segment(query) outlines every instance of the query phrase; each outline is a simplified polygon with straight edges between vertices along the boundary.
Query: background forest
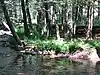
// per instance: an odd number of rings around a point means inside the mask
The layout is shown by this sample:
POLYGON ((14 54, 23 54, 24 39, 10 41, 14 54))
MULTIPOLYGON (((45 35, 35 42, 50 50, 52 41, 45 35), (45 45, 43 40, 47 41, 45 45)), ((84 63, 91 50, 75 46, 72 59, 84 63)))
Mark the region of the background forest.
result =
MULTIPOLYGON (((74 39, 79 39, 79 38, 87 40, 85 42, 88 40, 92 39, 96 39, 94 40, 90 42, 94 47, 95 43, 94 42, 96 42, 96 46, 99 46, 99 42, 97 41, 95 40, 97 39, 99 39, 100 27, 100 1, 98 0, 0 0, 1 1, 0 8, 0 21, 2 26, 3 22, 6 22, 10 29, 15 39, 18 43, 18 44, 22 44, 20 40, 23 40, 32 43, 36 45, 42 46, 42 48, 47 48, 45 49, 52 48, 53 48, 57 50, 66 50, 66 49, 80 47, 75 45, 80 44, 78 40, 76 41, 74 40, 74 42, 72 41, 69 42, 68 40, 74 39), (45 40, 41 42, 40 40, 45 40), (71 44, 73 45, 68 45, 71 44), (60 45, 59 43, 60 41, 60 45)), ((83 43, 82 41, 81 43, 83 43)))

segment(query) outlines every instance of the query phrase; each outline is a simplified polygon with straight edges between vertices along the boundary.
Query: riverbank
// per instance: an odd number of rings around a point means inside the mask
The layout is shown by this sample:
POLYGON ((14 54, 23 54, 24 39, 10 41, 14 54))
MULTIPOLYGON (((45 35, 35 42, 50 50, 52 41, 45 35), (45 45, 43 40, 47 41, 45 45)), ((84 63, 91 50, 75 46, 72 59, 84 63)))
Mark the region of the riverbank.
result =
MULTIPOLYGON (((84 55, 83 51, 86 52, 92 52, 93 49, 94 53, 96 51, 93 46, 91 46, 88 44, 84 42, 80 41, 74 41, 73 43, 73 39, 70 44, 70 41, 65 41, 59 40, 61 41, 55 40, 49 40, 43 41, 36 40, 35 42, 31 41, 29 42, 25 40, 22 42, 25 42, 25 46, 20 48, 21 51, 16 51, 9 48, 11 46, 7 45, 6 45, 5 49, 4 47, 2 48, 0 47, 0 61, 1 59, 0 66, 0 73, 6 75, 10 74, 14 74, 19 75, 17 74, 36 75, 50 75, 54 74, 58 75, 60 74, 64 75, 69 73, 69 75, 73 75, 82 74, 84 75, 93 73, 92 74, 100 73, 98 72, 94 72, 96 67, 96 70, 98 70, 98 64, 96 62, 92 62, 88 60, 79 59, 78 56, 80 52, 81 55, 81 51, 84 55), (64 49, 67 48, 66 50, 61 50, 59 49, 63 49, 63 45, 64 47, 64 49), (18 55, 18 53, 21 53, 21 55, 18 55), (73 59, 70 58, 72 55, 73 59), (1 53, 2 51, 5 53, 1 53), (55 42, 56 46, 54 44, 55 42), (77 46, 77 48, 74 47, 77 46), (54 46, 53 48, 51 47, 54 46), (77 55, 77 59, 76 57, 77 55), (34 43, 31 43, 32 42, 34 43), (84 51, 85 50, 87 51, 84 51)), ((4 45, 2 44, 1 46, 5 46, 4 45)), ((12 43, 7 43, 10 44, 12 43)), ((11 44, 14 45, 16 44, 11 44)), ((93 57, 95 56, 94 54, 93 57)), ((7 37, 6 35, 5 37, 7 37)), ((12 40, 11 38, 10 40, 12 40)), ((13 40, 12 42, 14 42, 13 40)), ((81 56, 83 56, 82 54, 81 56)), ((99 51, 99 48, 98 49, 99 51)))
POLYGON ((2 31, 4 30, 0 31, 3 33, 0 36, 1 41, 0 39, 1 43, 2 42, 1 46, 5 46, 8 47, 6 46, 13 48, 17 51, 21 52, 23 54, 38 55, 49 56, 49 58, 68 58, 72 60, 81 59, 86 59, 84 60, 90 59, 88 60, 92 59, 90 60, 98 59, 95 61, 99 61, 99 57, 94 58, 94 56, 98 56, 99 55, 98 50, 96 50, 98 46, 98 49, 100 44, 99 41, 93 41, 95 40, 89 41, 79 40, 73 39, 75 40, 62 40, 64 39, 58 40, 39 40, 41 39, 35 40, 26 38, 21 42, 23 42, 23 46, 19 46, 17 47, 16 43, 13 38, 11 34, 10 32, 10 34, 6 33, 8 31, 2 31), (92 55, 92 52, 95 52, 95 55, 92 55), (90 50, 93 48, 95 50, 90 50))
POLYGON ((99 41, 93 41, 95 40, 90 41, 78 40, 30 40, 28 39, 23 41, 26 43, 24 49, 20 51, 22 53, 32 55, 39 55, 46 56, 52 59, 59 58, 68 58, 69 60, 76 61, 77 59, 88 60, 95 63, 98 61, 100 61, 99 56, 100 52, 98 52, 100 48, 99 47, 99 43, 100 45, 99 41))

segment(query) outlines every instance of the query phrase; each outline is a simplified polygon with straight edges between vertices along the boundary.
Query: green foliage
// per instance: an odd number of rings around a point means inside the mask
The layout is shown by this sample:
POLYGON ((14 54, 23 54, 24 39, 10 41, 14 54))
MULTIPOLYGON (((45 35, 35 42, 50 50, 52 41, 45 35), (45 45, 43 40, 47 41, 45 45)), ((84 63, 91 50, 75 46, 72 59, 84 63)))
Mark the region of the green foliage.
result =
POLYGON ((18 28, 17 27, 16 32, 20 35, 24 33, 24 29, 22 28, 18 28))
POLYGON ((14 28, 16 32, 20 34, 23 33, 24 33, 24 26, 21 24, 13 23, 14 28))
POLYGON ((97 16, 94 20, 94 25, 96 26, 100 26, 100 18, 99 20, 97 16))
POLYGON ((17 33, 20 37, 21 39, 22 37, 22 35, 25 41, 26 42, 30 44, 34 44, 33 45, 37 46, 38 49, 45 50, 55 50, 57 52, 70 52, 70 53, 74 52, 79 48, 95 47, 99 47, 100 46, 100 42, 98 41, 89 41, 75 40, 76 39, 72 40, 65 40, 67 41, 60 40, 56 40, 53 38, 52 38, 48 40, 49 39, 42 40, 41 41, 39 37, 41 36, 38 36, 38 33, 35 34, 34 32, 32 33, 33 34, 28 37, 24 37, 24 31, 23 27, 17 26, 19 27, 15 27, 15 29, 17 33))
POLYGON ((24 37, 24 30, 23 26, 18 25, 18 26, 15 27, 15 30, 17 34, 18 34, 20 38, 24 37))
POLYGON ((27 38, 26 37, 25 42, 35 45, 35 47, 36 45, 38 49, 45 50, 55 50, 57 52, 70 52, 70 53, 74 52, 79 48, 84 48, 82 49, 89 47, 94 46, 89 43, 91 42, 87 42, 87 43, 83 41, 75 40, 69 40, 65 41, 61 40, 38 40, 40 39, 36 40, 32 40, 31 38, 31 40, 27 38))
MULTIPOLYGON (((31 39, 37 39, 37 38, 40 38, 40 32, 39 32, 39 27, 36 28, 34 24, 34 29, 33 30, 32 29, 30 30, 31 32, 30 35, 27 37, 31 39), (32 31, 31 30, 32 30, 32 31)), ((17 34, 19 35, 20 38, 24 38, 24 27, 22 25, 15 25, 15 30, 17 34)))
POLYGON ((100 41, 98 40, 94 40, 96 41, 88 41, 86 42, 92 46, 96 47, 100 47, 100 41))

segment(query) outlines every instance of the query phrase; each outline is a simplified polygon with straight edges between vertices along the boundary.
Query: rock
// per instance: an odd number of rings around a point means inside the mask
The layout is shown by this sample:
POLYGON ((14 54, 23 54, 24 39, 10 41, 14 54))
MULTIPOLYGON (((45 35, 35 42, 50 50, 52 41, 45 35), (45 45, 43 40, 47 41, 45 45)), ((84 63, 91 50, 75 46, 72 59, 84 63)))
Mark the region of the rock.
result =
POLYGON ((95 63, 99 61, 100 61, 100 59, 97 53, 97 50, 94 48, 89 48, 86 50, 84 50, 74 54, 75 55, 69 55, 69 59, 75 61, 78 59, 87 60, 91 61, 91 62, 95 63))
POLYGON ((100 61, 100 59, 97 53, 97 50, 95 48, 91 48, 91 52, 89 56, 87 57, 91 60, 89 61, 95 62, 100 61))

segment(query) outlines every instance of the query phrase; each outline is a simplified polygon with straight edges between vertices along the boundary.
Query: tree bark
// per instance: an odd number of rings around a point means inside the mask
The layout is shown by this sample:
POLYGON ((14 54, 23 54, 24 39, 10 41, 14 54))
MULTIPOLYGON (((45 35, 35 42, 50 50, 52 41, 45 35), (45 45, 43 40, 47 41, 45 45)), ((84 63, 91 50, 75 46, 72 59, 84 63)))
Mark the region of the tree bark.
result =
POLYGON ((87 39, 92 38, 92 33, 93 21, 93 7, 89 5, 91 4, 89 2, 88 11, 88 16, 87 14, 88 18, 88 27, 86 36, 86 40, 89 40, 87 39))
POLYGON ((56 34, 57 40, 60 40, 60 34, 59 27, 57 23, 57 15, 55 13, 55 20, 56 30, 56 34))
POLYGON ((100 19, 100 1, 98 0, 98 19, 100 19))
POLYGON ((27 14, 29 25, 29 26, 32 30, 32 25, 30 12, 29 9, 29 3, 28 2, 30 1, 26 0, 26 5, 27 9, 26 7, 27 14))
POLYGON ((14 19, 15 17, 17 21, 17 5, 15 1, 14 4, 14 19))
POLYGON ((73 36, 73 26, 72 13, 72 1, 68 0, 67 1, 68 6, 67 13, 68 15, 67 22, 68 27, 67 25, 68 29, 68 32, 69 38, 73 36))
POLYGON ((81 23, 82 20, 83 12, 83 6, 80 6, 79 8, 79 12, 78 19, 81 23))
POLYGON ((74 23, 73 24, 73 38, 75 38, 76 25, 78 24, 78 15, 79 9, 78 11, 78 6, 73 6, 73 9, 76 9, 74 10, 73 11, 73 17, 74 15, 73 19, 74 23))
POLYGON ((51 36, 51 28, 50 21, 49 12, 48 14, 49 10, 48 12, 49 7, 48 3, 44 3, 45 11, 46 17, 45 15, 46 19, 47 29, 47 37, 50 36, 51 36))
POLYGON ((25 36, 29 37, 27 36, 29 36, 29 29, 27 24, 27 20, 25 8, 24 0, 21 0, 21 3, 23 16, 24 28, 25 36))
POLYGON ((12 24, 10 20, 10 18, 7 11, 4 1, 5 0, 1 0, 2 7, 4 14, 5 18, 10 29, 12 33, 14 38, 16 41, 18 45, 22 45, 21 41, 20 40, 20 39, 16 33, 12 24))

